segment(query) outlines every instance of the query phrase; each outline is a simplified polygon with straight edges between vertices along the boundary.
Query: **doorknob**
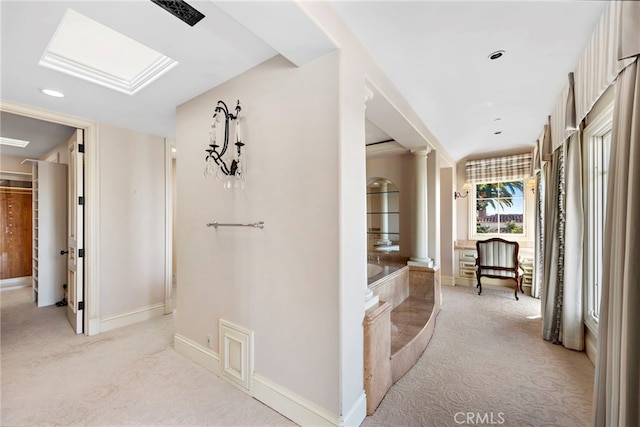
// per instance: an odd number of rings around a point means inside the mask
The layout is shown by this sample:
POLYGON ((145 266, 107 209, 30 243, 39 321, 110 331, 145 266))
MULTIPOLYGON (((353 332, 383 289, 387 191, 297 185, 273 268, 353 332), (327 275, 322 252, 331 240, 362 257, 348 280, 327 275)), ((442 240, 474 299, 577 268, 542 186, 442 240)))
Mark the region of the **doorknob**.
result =
POLYGON ((63 255, 68 254, 68 251, 61 250, 60 253, 60 255, 63 255))

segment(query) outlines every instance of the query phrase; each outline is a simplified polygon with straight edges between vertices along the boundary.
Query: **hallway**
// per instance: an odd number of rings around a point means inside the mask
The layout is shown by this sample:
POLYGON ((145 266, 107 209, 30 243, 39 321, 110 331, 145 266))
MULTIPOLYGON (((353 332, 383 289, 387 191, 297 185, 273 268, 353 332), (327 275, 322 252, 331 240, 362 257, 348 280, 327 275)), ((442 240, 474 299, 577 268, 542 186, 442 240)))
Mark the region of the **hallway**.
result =
POLYGON ((64 309, 53 306, 36 308, 31 299, 31 288, 1 292, 1 426, 46 425, 82 426, 157 425, 176 425, 275 426, 294 425, 291 421, 231 386, 173 350, 174 315, 158 317, 149 321, 121 328, 92 337, 74 334, 67 321, 64 309))

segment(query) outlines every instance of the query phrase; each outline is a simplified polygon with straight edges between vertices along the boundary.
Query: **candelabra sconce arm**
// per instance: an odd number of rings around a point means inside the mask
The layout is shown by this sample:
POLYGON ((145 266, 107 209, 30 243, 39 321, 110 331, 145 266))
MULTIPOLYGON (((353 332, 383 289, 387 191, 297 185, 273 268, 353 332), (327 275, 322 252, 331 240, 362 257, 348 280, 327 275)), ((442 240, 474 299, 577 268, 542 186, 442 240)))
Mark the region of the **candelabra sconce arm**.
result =
POLYGON ((469 194, 469 191, 473 188, 471 184, 467 183, 466 182, 463 186, 464 193, 454 191, 454 199, 462 198, 466 198, 469 194))

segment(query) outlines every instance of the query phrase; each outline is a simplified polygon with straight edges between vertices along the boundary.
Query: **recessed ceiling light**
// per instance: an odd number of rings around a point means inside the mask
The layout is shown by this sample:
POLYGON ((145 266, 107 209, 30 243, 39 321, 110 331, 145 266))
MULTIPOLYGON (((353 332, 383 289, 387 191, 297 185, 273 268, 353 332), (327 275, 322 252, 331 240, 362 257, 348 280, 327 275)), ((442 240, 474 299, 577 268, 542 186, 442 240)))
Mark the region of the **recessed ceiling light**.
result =
POLYGON ((39 65, 47 67, 127 94, 132 95, 178 64, 176 61, 126 36, 71 9, 68 9, 39 61, 39 65))
POLYGON ((0 137, 0 144, 10 146, 23 148, 26 147, 29 143, 29 141, 14 139, 12 138, 0 137))
POLYGON ((494 121, 495 122, 503 120, 500 118, 495 118, 494 121))
POLYGON ((57 97, 61 98, 64 97, 64 94, 58 91, 53 90, 49 89, 41 89, 41 92, 45 94, 53 97, 57 97))
POLYGON ((499 131, 494 132, 495 135, 499 135, 503 132, 499 131))
POLYGON ((499 58, 503 56, 506 52, 503 50, 499 50, 490 54, 488 57, 490 60, 494 60, 499 58))

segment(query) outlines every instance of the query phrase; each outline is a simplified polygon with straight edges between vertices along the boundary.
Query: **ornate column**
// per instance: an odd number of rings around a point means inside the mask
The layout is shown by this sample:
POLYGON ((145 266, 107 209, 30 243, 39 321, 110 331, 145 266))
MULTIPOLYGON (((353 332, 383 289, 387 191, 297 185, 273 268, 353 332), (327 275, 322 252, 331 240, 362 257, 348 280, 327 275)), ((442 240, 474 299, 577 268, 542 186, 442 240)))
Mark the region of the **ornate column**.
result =
POLYGON ((427 200, 427 157, 431 150, 428 146, 424 148, 416 149, 411 151, 413 155, 414 165, 413 223, 412 232, 412 250, 409 265, 427 267, 431 267, 433 263, 427 254, 428 242, 428 229, 427 200))

